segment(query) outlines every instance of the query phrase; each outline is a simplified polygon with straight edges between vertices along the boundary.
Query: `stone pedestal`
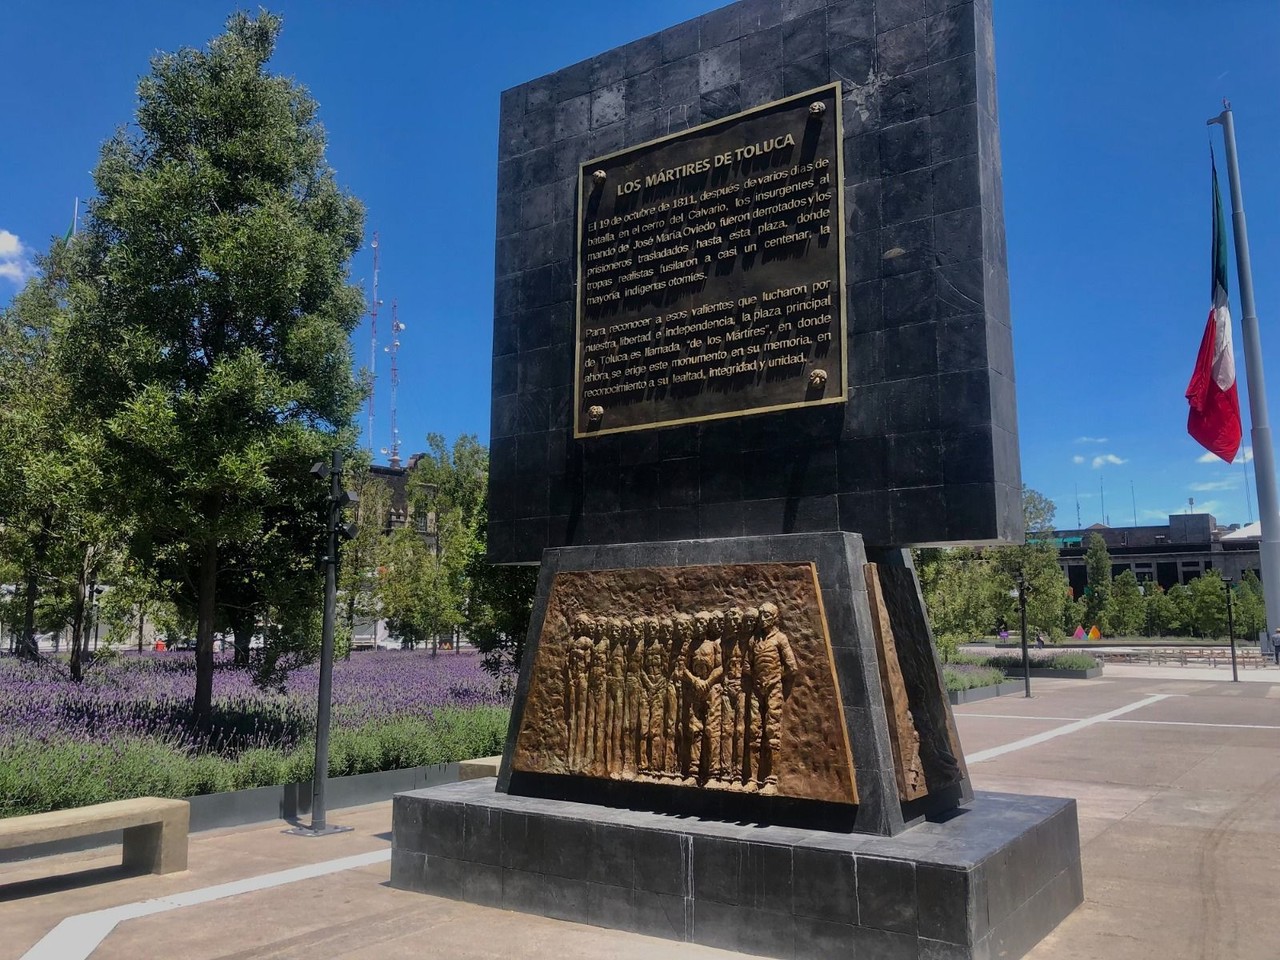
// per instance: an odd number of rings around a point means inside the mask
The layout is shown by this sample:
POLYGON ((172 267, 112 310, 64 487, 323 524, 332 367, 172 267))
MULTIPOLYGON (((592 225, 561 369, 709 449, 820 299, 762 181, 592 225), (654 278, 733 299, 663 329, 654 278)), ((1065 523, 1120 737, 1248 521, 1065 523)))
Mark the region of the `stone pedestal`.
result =
POLYGON ((1075 800, 981 793, 942 822, 926 822, 894 837, 720 821, 495 792, 492 780, 475 780, 396 795, 391 883, 394 887, 486 905, 767 956, 804 960, 837 956, 874 957, 878 960, 1012 960, 1023 955, 1083 901, 1075 800))

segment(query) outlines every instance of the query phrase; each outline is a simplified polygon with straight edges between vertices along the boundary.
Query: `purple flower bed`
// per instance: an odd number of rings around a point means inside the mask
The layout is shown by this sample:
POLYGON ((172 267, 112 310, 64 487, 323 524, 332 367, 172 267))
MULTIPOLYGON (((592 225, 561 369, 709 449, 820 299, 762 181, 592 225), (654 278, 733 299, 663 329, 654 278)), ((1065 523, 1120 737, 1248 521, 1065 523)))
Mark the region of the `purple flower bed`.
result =
MULTIPOLYGON (((194 664, 191 652, 125 655, 90 667, 82 684, 72 682, 62 662, 30 664, 11 658, 0 659, 0 747, 22 740, 49 743, 118 743, 123 740, 153 739, 192 753, 211 750, 230 757, 250 748, 291 749, 313 732, 318 666, 290 670, 280 690, 256 688, 249 672, 219 661, 215 674, 213 696, 215 718, 212 732, 201 736, 193 730, 190 707, 194 689, 194 664)), ((434 658, 423 652, 381 651, 357 653, 335 664, 333 687, 334 729, 353 729, 395 719, 428 718, 436 708, 502 707, 509 704, 474 654, 443 653, 434 658)))

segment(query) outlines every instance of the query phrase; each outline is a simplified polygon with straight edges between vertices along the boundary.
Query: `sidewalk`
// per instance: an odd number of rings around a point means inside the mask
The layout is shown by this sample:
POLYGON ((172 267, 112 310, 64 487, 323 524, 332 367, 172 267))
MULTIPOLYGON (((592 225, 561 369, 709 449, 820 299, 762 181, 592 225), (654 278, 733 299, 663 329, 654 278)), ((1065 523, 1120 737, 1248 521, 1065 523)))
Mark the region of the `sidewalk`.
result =
MULTIPOLYGON (((1079 801, 1086 902, 1027 956, 1040 960, 1274 960, 1280 940, 1280 914, 1270 909, 1280 840, 1280 684, 1224 682, 1221 669, 1213 680, 1181 679, 1191 668, 1163 667, 1158 678, 1134 677, 1126 666, 1093 681, 1033 681, 1034 698, 1008 697, 958 707, 955 714, 978 789, 1073 796, 1079 801)), ((407 893, 389 888, 390 803, 336 811, 330 821, 355 827, 351 833, 316 839, 286 836, 280 823, 193 836, 188 873, 122 877, 117 848, 0 867, 0 960, 20 957, 41 941, 58 960, 124 960, 173 954, 188 960, 356 958, 533 958, 537 960, 730 957, 727 952, 407 893), (169 898, 160 904, 128 907, 153 898, 169 898), (208 889, 237 879, 244 887, 208 889)))

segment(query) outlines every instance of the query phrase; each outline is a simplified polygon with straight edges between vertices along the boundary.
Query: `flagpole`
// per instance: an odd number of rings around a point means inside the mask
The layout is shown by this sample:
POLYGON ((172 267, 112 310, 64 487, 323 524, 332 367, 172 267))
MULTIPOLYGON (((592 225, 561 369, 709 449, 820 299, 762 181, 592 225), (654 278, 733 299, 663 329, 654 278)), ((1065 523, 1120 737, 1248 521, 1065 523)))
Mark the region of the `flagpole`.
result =
POLYGON ((72 236, 76 234, 78 226, 78 195, 75 199, 75 203, 73 213, 73 219, 72 236))
POLYGON ((1260 555, 1267 621, 1268 637, 1273 637, 1280 624, 1280 511, 1278 507, 1275 465, 1267 405, 1258 322, 1255 304, 1245 217, 1241 190, 1233 116, 1229 102, 1224 100, 1224 111, 1206 123, 1222 125, 1223 129, 1232 207, 1232 217, 1240 297, 1254 468, 1261 530, 1260 555))

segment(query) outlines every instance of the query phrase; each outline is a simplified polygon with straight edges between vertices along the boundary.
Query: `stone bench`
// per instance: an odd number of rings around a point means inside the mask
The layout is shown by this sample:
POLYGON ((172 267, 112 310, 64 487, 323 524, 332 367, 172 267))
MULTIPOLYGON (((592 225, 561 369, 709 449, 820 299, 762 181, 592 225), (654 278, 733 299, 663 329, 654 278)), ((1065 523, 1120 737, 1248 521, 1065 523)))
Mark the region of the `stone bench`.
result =
POLYGON ((160 874, 182 871, 187 868, 187 846, 190 804, 184 800, 143 797, 11 818, 0 819, 0 850, 123 830, 123 867, 160 874))

